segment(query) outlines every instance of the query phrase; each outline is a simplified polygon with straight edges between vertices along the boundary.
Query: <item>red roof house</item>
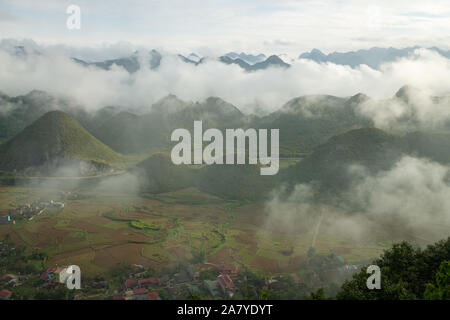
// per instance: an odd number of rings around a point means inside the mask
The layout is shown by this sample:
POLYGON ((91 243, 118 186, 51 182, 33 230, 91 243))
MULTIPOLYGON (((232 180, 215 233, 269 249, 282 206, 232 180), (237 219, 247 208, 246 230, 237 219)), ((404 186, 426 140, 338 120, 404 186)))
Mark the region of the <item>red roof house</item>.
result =
POLYGON ((10 298, 12 293, 12 292, 6 289, 4 289, 0 291, 0 299, 2 300, 6 300, 10 298))
POLYGON ((151 278, 139 279, 138 282, 140 286, 154 285, 158 284, 158 279, 154 277, 149 277, 151 278))
POLYGON ((128 290, 130 288, 135 288, 137 285, 137 280, 133 279, 127 279, 125 282, 125 286, 128 290))
POLYGON ((3 276, 2 279, 4 281, 9 281, 9 280, 17 278, 15 275, 11 274, 7 274, 3 276))
POLYGON ((161 300, 161 298, 159 296, 158 292, 154 291, 147 293, 147 300, 161 300))
POLYGON ((219 268, 219 272, 220 274, 229 275, 230 277, 234 277, 238 276, 238 267, 234 265, 224 265, 219 268))
POLYGON ((133 290, 133 294, 136 295, 147 294, 148 292, 149 291, 145 288, 140 288, 133 290))
POLYGON ((219 286, 223 289, 221 290, 225 292, 228 291, 233 291, 234 287, 234 284, 230 276, 226 274, 221 274, 220 276, 219 274, 218 281, 217 279, 219 286))
POLYGON ((45 281, 47 280, 48 276, 48 272, 46 271, 44 272, 40 275, 40 280, 45 281))
POLYGON ((293 273, 291 274, 290 275, 295 284, 298 284, 300 281, 300 279, 297 274, 293 273))

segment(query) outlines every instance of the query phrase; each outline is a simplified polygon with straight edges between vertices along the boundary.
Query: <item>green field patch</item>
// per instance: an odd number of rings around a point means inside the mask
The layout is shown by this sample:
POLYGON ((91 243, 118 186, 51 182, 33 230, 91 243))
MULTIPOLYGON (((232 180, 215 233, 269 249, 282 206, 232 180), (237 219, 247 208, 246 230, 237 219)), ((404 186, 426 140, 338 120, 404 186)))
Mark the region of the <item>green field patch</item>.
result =
POLYGON ((77 231, 70 232, 67 236, 71 238, 85 239, 87 237, 87 233, 85 231, 81 230, 77 230, 77 231))
POLYGON ((157 231, 161 229, 162 228, 158 225, 153 224, 140 220, 133 220, 135 221, 130 221, 129 223, 131 227, 141 230, 150 230, 157 231))

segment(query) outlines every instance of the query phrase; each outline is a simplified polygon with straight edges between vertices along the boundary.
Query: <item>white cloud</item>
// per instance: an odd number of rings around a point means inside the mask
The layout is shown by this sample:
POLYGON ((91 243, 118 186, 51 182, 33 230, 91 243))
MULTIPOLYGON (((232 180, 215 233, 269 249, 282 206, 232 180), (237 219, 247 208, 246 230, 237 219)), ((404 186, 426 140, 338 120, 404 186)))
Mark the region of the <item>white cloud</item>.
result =
MULTIPOLYGON (((226 65, 213 59, 197 66, 181 62, 175 55, 165 54, 160 67, 156 71, 145 68, 131 75, 119 66, 109 71, 83 67, 71 61, 66 54, 77 50, 57 46, 47 47, 34 47, 44 54, 38 55, 30 55, 25 58, 15 57, 0 49, 0 87, 3 92, 10 95, 25 94, 34 89, 43 90, 52 94, 69 96, 89 108, 98 108, 108 105, 117 105, 127 107, 136 107, 149 106, 157 100, 171 93, 185 100, 202 100, 210 96, 217 96, 234 104, 246 112, 256 106, 271 111, 279 108, 291 98, 312 94, 328 94, 340 96, 349 96, 362 92, 376 98, 389 98, 403 85, 410 84, 433 94, 440 94, 450 91, 446 79, 450 79, 450 61, 426 50, 418 50, 413 57, 384 65, 380 70, 374 70, 366 66, 354 69, 346 66, 331 64, 318 64, 309 60, 297 60, 288 70, 275 68, 249 73, 235 65, 226 65)), ((395 114, 395 110, 388 105, 383 110, 387 112, 373 114, 375 107, 361 110, 376 120, 384 121, 384 117, 393 117, 388 112, 395 114)), ((94 50, 78 49, 94 56, 110 47, 100 48, 94 50)), ((116 48, 117 52, 132 52, 131 47, 119 44, 116 48)), ((427 109, 421 109, 425 117, 431 117, 427 109)), ((443 114, 450 115, 442 109, 443 114)))

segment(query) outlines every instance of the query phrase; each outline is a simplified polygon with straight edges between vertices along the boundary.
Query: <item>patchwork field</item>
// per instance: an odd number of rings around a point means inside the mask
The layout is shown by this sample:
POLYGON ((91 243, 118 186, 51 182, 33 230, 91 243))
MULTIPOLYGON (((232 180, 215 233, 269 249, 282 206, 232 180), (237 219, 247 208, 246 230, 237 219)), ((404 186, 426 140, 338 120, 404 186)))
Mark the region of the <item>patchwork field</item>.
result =
MULTIPOLYGON (((315 226, 287 230, 269 222, 263 203, 241 203, 234 201, 226 201, 191 188, 165 194, 137 196, 77 189, 77 199, 70 200, 61 188, 6 187, 0 186, 0 214, 4 214, 15 206, 43 199, 51 199, 66 202, 63 209, 48 209, 32 220, 20 220, 14 225, 0 225, 0 239, 9 233, 13 240, 30 248, 41 248, 49 254, 47 265, 78 264, 85 273, 94 275, 104 272, 118 263, 139 264, 159 269, 191 259, 198 252, 206 254, 206 263, 214 265, 233 263, 242 267, 268 274, 301 271, 314 238, 315 226)), ((425 244, 445 236, 446 229, 436 226, 431 239, 419 239, 409 236, 399 225, 397 233, 386 229, 372 221, 370 236, 353 235, 335 228, 333 216, 324 216, 315 240, 315 251, 323 254, 336 253, 350 263, 362 262, 376 257, 394 241, 403 239, 425 244)))

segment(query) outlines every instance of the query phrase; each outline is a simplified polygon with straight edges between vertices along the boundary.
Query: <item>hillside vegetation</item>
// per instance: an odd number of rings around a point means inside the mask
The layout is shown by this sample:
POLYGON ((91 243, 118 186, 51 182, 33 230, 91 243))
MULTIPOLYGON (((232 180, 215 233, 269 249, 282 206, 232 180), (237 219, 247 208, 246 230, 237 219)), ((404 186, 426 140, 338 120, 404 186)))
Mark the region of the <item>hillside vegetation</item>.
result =
POLYGON ((59 111, 52 111, 47 113, 25 129, 16 136, 0 147, 0 169, 7 171, 17 171, 47 165, 51 163, 51 167, 67 162, 72 164, 74 160, 87 162, 99 167, 107 167, 117 165, 122 161, 122 157, 101 142, 87 131, 75 120, 63 112, 59 111))

